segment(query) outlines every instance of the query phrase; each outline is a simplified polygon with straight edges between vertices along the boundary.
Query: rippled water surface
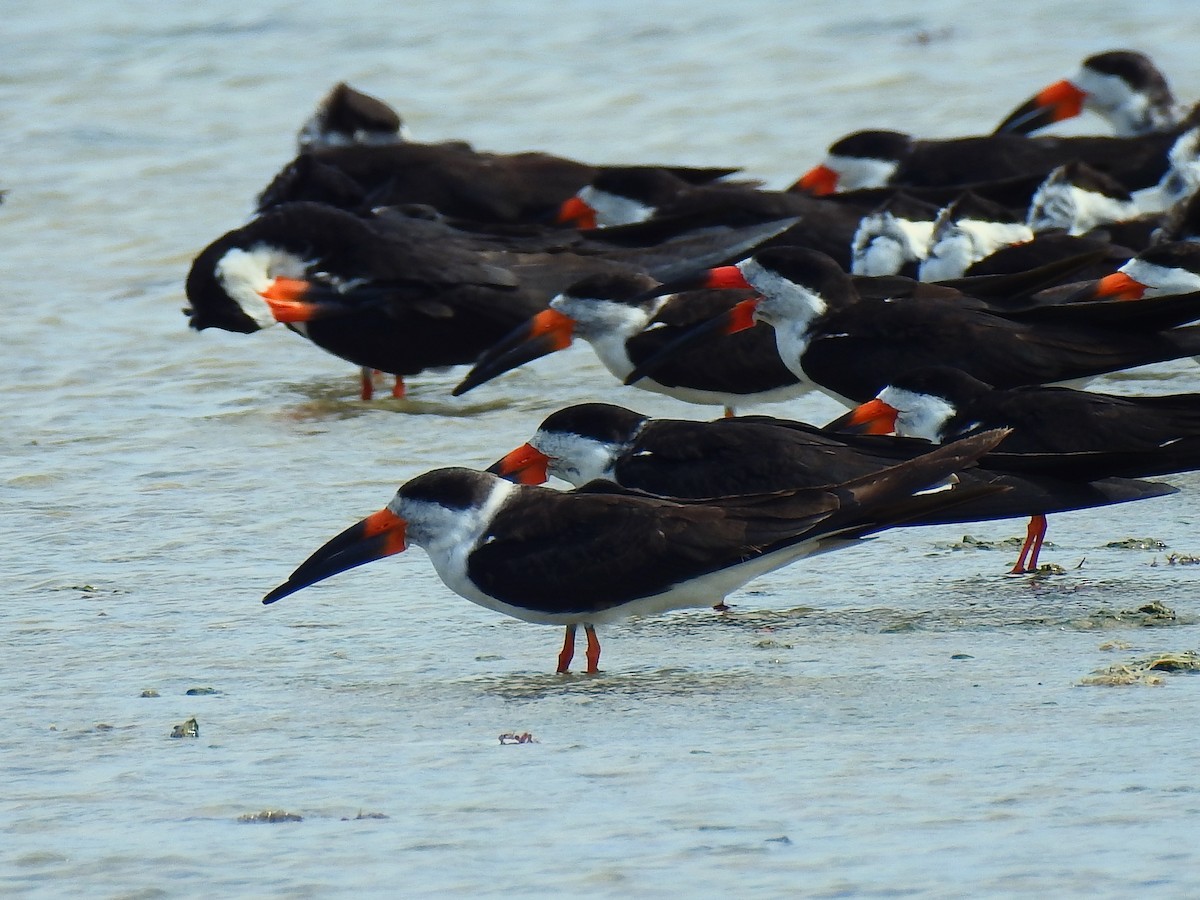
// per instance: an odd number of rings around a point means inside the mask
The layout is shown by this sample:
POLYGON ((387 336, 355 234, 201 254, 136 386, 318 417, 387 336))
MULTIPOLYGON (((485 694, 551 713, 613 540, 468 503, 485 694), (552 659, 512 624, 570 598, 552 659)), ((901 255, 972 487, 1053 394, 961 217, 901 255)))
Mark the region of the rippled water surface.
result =
MULTIPOLYGON (((250 336, 185 330, 182 281, 194 252, 246 218, 254 195, 291 155, 295 131, 327 88, 342 78, 397 105, 419 139, 465 138, 488 150, 544 149, 589 160, 735 164, 776 188, 797 177, 837 135, 873 125, 938 136, 985 131, 1028 94, 1099 50, 1129 45, 1152 53, 1184 99, 1200 98, 1195 12, 1172 0, 1079 3, 627 3, 215 3, 10 5, 0 40, 0 162, 3 298, 0 562, 4 597, 0 660, 0 894, 144 897, 190 895, 895 896, 1031 895, 1184 896, 1200 894, 1198 679, 1165 673, 1159 686, 1084 687, 1094 670, 1197 646, 1196 534, 1198 476, 1176 477, 1181 494, 1139 505, 1053 516, 1047 553, 1064 575, 1005 579, 1022 522, 904 531, 767 576, 732 598, 732 614, 690 611, 605 628, 604 674, 592 678, 551 675, 559 631, 501 618, 449 594, 418 550, 330 581, 267 609, 257 601, 325 538, 385 502, 404 479, 437 465, 484 465, 522 440, 549 410, 588 398, 621 402, 655 414, 701 417, 713 413, 618 387, 582 346, 454 400, 448 394, 462 371, 423 375, 406 401, 357 402, 353 370, 282 330, 250 336), (239 822, 272 809, 301 821, 239 822), (1158 601, 1176 615, 1121 613, 1158 601), (503 745, 500 734, 529 732, 535 743, 503 745), (192 717, 199 737, 169 737, 192 717), (1162 543, 1111 547, 1129 536, 1162 543)), ((1134 393, 1200 390, 1191 362, 1108 378, 1106 388, 1134 393)), ((775 411, 822 422, 838 411, 814 398, 775 411)))

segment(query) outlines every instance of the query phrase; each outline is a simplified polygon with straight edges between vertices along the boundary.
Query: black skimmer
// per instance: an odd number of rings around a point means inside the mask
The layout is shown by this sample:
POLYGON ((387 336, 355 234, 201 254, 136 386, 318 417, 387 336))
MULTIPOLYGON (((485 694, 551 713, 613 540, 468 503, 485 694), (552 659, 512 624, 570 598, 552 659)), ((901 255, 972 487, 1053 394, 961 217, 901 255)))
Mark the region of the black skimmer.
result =
MULTIPOLYGON (((510 223, 551 224, 562 203, 595 177, 602 167, 544 153, 532 152, 505 154, 480 152, 461 142, 435 143, 398 142, 383 144, 354 144, 307 151, 286 165, 258 196, 259 210, 298 200, 329 202, 354 200, 348 185, 353 184, 360 196, 352 209, 359 212, 372 207, 413 203, 429 205, 448 216, 483 224, 510 223)), ((665 167, 681 177, 699 182, 716 179, 737 171, 729 168, 665 167)))
POLYGON ((924 490, 941 484, 990 449, 1003 435, 999 432, 950 445, 885 470, 835 486, 688 502, 656 498, 600 481, 573 492, 515 484, 494 475, 461 468, 437 469, 403 484, 388 506, 342 532, 316 551, 262 601, 268 604, 342 571, 399 552, 411 544, 424 548, 446 587, 481 606, 527 621, 567 628, 556 671, 569 671, 576 627, 583 624, 588 637, 587 672, 597 673, 601 648, 594 627, 631 615, 654 614, 685 607, 710 606, 755 577, 808 556, 851 544, 859 537, 898 525, 918 525, 949 507, 1002 489, 994 487, 924 490))
MULTIPOLYGON (((549 309, 536 315, 483 354, 453 393, 456 397, 518 366, 569 346, 576 336, 587 341, 607 369, 622 380, 638 365, 696 326, 729 309, 739 298, 726 290, 690 291, 672 296, 648 296, 658 283, 644 275, 618 273, 587 278, 550 301, 549 309)), ((776 352, 774 337, 768 328, 752 328, 732 339, 722 340, 718 350, 708 345, 675 360, 638 387, 692 403, 723 405, 729 413, 735 406, 791 399, 803 390, 776 352)))
POLYGON ((941 209, 902 193, 861 221, 852 250, 851 274, 875 277, 898 274, 927 281, 964 281, 958 286, 970 293, 970 282, 979 290, 977 275, 1034 275, 1039 269, 1046 277, 1042 287, 1099 276, 1120 264, 1133 254, 1108 239, 1073 237, 1057 234, 1040 235, 1017 219, 1011 210, 968 191, 941 209), (1046 268, 1074 258, 1081 264, 1054 272, 1046 268), (1084 255, 1095 258, 1084 262, 1084 255))
POLYGON ((1046 87, 1015 109, 996 129, 997 133, 1028 134, 1056 122, 1075 117, 1086 111, 1094 112, 1106 120, 1118 136, 1131 136, 1168 130, 1180 122, 1179 110, 1164 75, 1147 56, 1137 51, 1115 50, 1089 56, 1075 73, 1046 87))
POLYGON ((321 99, 313 116, 302 125, 297 137, 300 152, 356 144, 390 144, 409 140, 409 134, 399 114, 384 101, 357 90, 344 82, 339 82, 321 99))
POLYGON ((1181 241, 1200 241, 1200 192, 1174 205, 1163 217, 1158 227, 1152 234, 1150 244, 1170 243, 1181 241))
MULTIPOLYGON (((574 253, 557 246, 544 253, 529 252, 524 244, 509 245, 458 232, 437 221, 388 215, 367 219, 321 203, 296 203, 274 208, 218 239, 196 257, 186 283, 191 327, 250 333, 281 321, 329 352, 367 369, 404 377, 429 368, 466 364, 544 307, 561 288, 593 272, 649 271, 658 273, 687 271, 699 257, 725 260, 739 256, 786 225, 754 227, 682 238, 660 247, 574 253)), ((363 399, 371 396, 371 379, 363 377, 363 399)), ((396 396, 402 396, 403 381, 397 381, 396 396)))
POLYGON ((974 264, 1011 245, 1031 241, 1034 236, 1033 230, 1002 207, 968 191, 942 209, 933 225, 925 258, 918 265, 918 279, 922 281, 944 281, 962 278, 974 264))
POLYGON ((1141 211, 1129 190, 1119 181, 1084 163, 1072 162, 1059 167, 1052 171, 1033 196, 1025 220, 1034 233, 1059 231, 1078 236, 1110 223, 1122 221, 1140 215, 1141 211))
POLYGON ((1075 295, 1075 299, 1090 300, 1102 299, 1133 300, 1192 295, 1200 292, 1200 243, 1193 241, 1178 241, 1150 246, 1122 265, 1113 273, 1084 285, 1075 295))
POLYGON ((1113 239, 1140 249, 1166 213, 1196 194, 1200 188, 1200 128, 1192 128, 1180 135, 1168 152, 1169 168, 1157 184, 1131 192, 1119 181, 1083 163, 1073 162, 1053 170, 1032 197, 1027 215, 1027 223, 1037 232, 1060 229, 1077 236, 1102 227, 1113 233, 1113 239))
POLYGON ((1075 160, 1083 161, 1118 179, 1132 190, 1157 184, 1169 167, 1168 154, 1178 135, 1172 132, 1148 134, 1133 138, 1097 137, 1026 137, 1012 134, 921 140, 900 132, 872 130, 853 133, 831 144, 824 161, 801 177, 791 189, 821 196, 835 192, 888 187, 919 188, 956 186, 960 192, 978 183, 1003 182, 1008 179, 1034 178, 1040 182, 1054 168, 1075 160))
POLYGON ((1172 327, 1196 318, 1194 307, 1186 303, 1143 307, 1127 303, 1045 305, 1007 312, 965 296, 914 296, 895 301, 864 296, 852 278, 826 256, 802 248, 769 248, 738 264, 658 288, 664 292, 710 283, 715 277, 724 286, 756 290, 761 296, 739 302, 731 311, 698 328, 635 369, 625 380, 630 384, 715 333, 731 333, 763 320, 774 326, 780 358, 802 382, 850 407, 870 399, 896 376, 917 367, 936 364, 953 365, 999 387, 1068 381, 1195 354, 1200 350, 1200 327, 1172 327))
POLYGON ((849 266, 849 247, 863 213, 879 204, 876 195, 842 195, 820 198, 793 192, 761 190, 755 183, 735 182, 690 183, 667 171, 644 168, 606 170, 561 206, 557 221, 599 231, 622 226, 642 225, 644 230, 690 230, 718 225, 737 226, 795 217, 795 224, 768 243, 804 246, 819 250, 849 266))
MULTIPOLYGON (((1002 426, 1012 430, 988 458, 988 466, 1038 470, 1084 479, 1106 476, 1149 477, 1200 469, 1200 394, 1147 397, 1127 397, 1055 387, 1031 386, 999 390, 953 367, 933 366, 901 374, 873 398, 827 426, 827 430, 912 437, 940 444, 1002 426)), ((1045 511, 1031 519, 1027 537, 1012 574, 1035 570, 1046 528, 1045 511)))
POLYGON ((939 206, 914 197, 904 192, 898 192, 878 208, 862 218, 852 239, 850 272, 855 275, 870 276, 902 275, 916 279, 919 265, 927 256, 935 222, 940 211, 939 206))
MULTIPOLYGON (((595 479, 609 480, 628 488, 668 497, 697 499, 829 485, 864 476, 927 452, 925 440, 900 437, 838 435, 805 423, 760 416, 709 421, 654 419, 612 404, 587 403, 561 409, 546 418, 529 440, 487 470, 523 484, 542 484, 552 475, 577 487, 595 479)), ((1026 460, 1022 474, 1005 470, 1003 458, 988 454, 977 467, 958 474, 959 483, 1003 485, 1007 490, 945 510, 926 524, 946 524, 1025 516, 1035 509, 1045 513, 1095 507, 1174 493, 1172 486, 1071 471, 1061 465, 1050 475, 1026 460)), ((1190 455, 1200 462, 1200 453, 1193 449, 1190 455)))

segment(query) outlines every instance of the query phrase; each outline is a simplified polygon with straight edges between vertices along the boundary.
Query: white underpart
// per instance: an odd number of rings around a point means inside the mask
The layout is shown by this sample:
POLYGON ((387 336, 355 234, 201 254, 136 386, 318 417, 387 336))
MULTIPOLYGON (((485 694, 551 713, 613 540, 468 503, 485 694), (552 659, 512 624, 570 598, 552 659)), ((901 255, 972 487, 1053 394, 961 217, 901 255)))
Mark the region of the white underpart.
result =
POLYGON ((577 487, 597 478, 614 480, 613 466, 624 445, 617 445, 588 438, 573 433, 538 430, 529 441, 530 445, 549 458, 548 473, 577 487))
POLYGON ((1146 94, 1136 92, 1119 76, 1101 73, 1082 66, 1079 71, 1068 80, 1086 94, 1083 105, 1084 109, 1094 112, 1108 121, 1117 136, 1127 137, 1163 129, 1173 124, 1177 117, 1173 110, 1165 110, 1152 107, 1146 94))
POLYGON ((847 191, 883 187, 889 184, 899 165, 896 161, 852 157, 830 154, 825 158, 824 165, 838 174, 837 191, 847 191))
POLYGON ((517 486, 497 478, 494 488, 482 505, 468 509, 451 509, 429 501, 415 501, 397 496, 389 506, 389 510, 407 520, 407 542, 425 549, 435 570, 446 586, 459 595, 485 608, 533 623, 555 625, 584 624, 603 624, 633 615, 648 615, 686 607, 709 607, 755 577, 799 559, 855 542, 835 537, 804 541, 703 576, 659 593, 581 618, 579 613, 548 613, 507 604, 482 592, 468 576, 468 556, 475 547, 489 542, 487 530, 491 521, 517 486))
POLYGON ((897 411, 895 433, 900 436, 924 439, 939 444, 945 425, 956 413, 955 408, 945 399, 931 395, 917 393, 888 385, 877 397, 897 411))
POLYGON ((952 279, 962 277, 968 267, 1005 246, 1030 240, 1034 237, 1032 230, 1024 223, 1000 223, 966 219, 955 222, 933 241, 928 256, 921 264, 918 271, 918 279, 926 282, 952 279))
POLYGON ((305 277, 308 263, 291 253, 265 244, 258 244, 248 250, 234 248, 226 252, 216 264, 215 273, 217 280, 228 296, 236 302, 243 312, 263 328, 276 324, 276 320, 260 292, 266 289, 276 277, 301 279, 305 277))
MULTIPOLYGON (((603 624, 632 616, 654 615, 669 611, 691 607, 706 608, 725 598, 731 593, 759 576, 802 559, 859 543, 862 539, 827 536, 815 540, 801 541, 796 544, 696 578, 660 593, 625 603, 617 607, 594 614, 587 620, 588 624, 603 624)), ((578 616, 560 615, 546 618, 549 624, 567 625, 579 620, 578 616)))
POLYGON ((1135 257, 1122 266, 1119 270, 1146 287, 1142 298, 1184 294, 1200 291, 1200 274, 1184 268, 1164 266, 1147 262, 1135 257))
POLYGON ((907 263, 920 261, 926 257, 934 225, 933 221, 913 221, 897 217, 889 211, 863 216, 852 242, 852 256, 851 273, 856 275, 877 276, 898 274, 907 263))
POLYGON ((1144 212, 1139 203, 1124 201, 1094 192, 1085 190, 1071 184, 1053 180, 1053 175, 1035 191, 1027 216, 1027 225, 1035 234, 1051 230, 1063 230, 1072 235, 1081 235, 1101 225, 1127 220, 1144 212))
POLYGON ((581 188, 577 196, 595 212, 597 227, 609 227, 642 222, 648 220, 655 212, 654 208, 633 199, 597 189, 590 185, 581 188))
POLYGON ((1168 154, 1169 168, 1157 185, 1134 192, 1133 197, 1140 214, 1165 212, 1180 201, 1188 199, 1200 189, 1200 128, 1193 128, 1183 134, 1176 140, 1168 154))
MULTIPOLYGON (((559 295, 550 302, 551 307, 575 320, 575 335, 588 342, 604 367, 622 382, 633 370, 635 365, 628 355, 626 341, 643 330, 672 295, 661 297, 649 308, 599 300, 585 300, 559 295)), ((664 384, 646 376, 635 383, 639 389, 661 394, 686 402, 707 405, 725 405, 736 399, 727 393, 664 384)), ((793 384, 746 396, 745 399, 765 403, 787 401, 805 393, 809 387, 793 384)))

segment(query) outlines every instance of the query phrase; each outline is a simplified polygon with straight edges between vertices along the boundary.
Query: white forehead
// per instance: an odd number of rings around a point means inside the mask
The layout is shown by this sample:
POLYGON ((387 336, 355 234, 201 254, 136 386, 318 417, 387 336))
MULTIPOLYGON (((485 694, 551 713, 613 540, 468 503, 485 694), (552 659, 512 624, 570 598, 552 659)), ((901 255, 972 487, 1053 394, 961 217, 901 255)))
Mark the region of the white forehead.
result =
POLYGON ((946 422, 955 415, 955 408, 945 399, 931 395, 918 393, 888 385, 878 396, 880 400, 897 410, 895 430, 898 435, 925 439, 934 442, 940 441, 941 432, 946 422))
POLYGON ((654 208, 633 199, 597 189, 589 184, 578 191, 578 197, 595 212, 597 227, 608 227, 647 221, 654 213, 654 208))
POLYGON ((467 552, 483 535, 495 514, 517 485, 500 478, 495 478, 489 491, 479 504, 465 508, 449 507, 431 499, 406 497, 398 492, 388 506, 389 511, 407 521, 406 538, 409 543, 423 547, 432 556, 440 550, 444 552, 467 552))
POLYGON ((633 305, 601 298, 586 298, 560 294, 552 299, 549 304, 551 308, 571 318, 575 323, 575 334, 582 339, 592 341, 605 336, 618 335, 624 339, 641 332, 669 297, 656 298, 655 302, 642 305, 633 305))
POLYGON ((1200 290, 1200 274, 1181 267, 1170 267, 1148 262, 1135 257, 1120 268, 1120 271, 1147 287, 1144 297, 1149 297, 1190 293, 1200 290))
POLYGON ((837 190, 844 191, 883 187, 889 184, 898 167, 898 162, 892 161, 830 154, 825 158, 824 165, 838 174, 837 190))
POLYGON ((1124 79, 1117 75, 1102 73, 1086 67, 1082 67, 1067 80, 1086 94, 1085 104, 1101 109, 1113 109, 1128 103, 1135 93, 1124 79))
POLYGON ((530 445, 548 457, 548 473, 578 486, 598 478, 612 479, 614 462, 622 446, 568 432, 556 431, 546 431, 539 429, 529 441, 530 445))

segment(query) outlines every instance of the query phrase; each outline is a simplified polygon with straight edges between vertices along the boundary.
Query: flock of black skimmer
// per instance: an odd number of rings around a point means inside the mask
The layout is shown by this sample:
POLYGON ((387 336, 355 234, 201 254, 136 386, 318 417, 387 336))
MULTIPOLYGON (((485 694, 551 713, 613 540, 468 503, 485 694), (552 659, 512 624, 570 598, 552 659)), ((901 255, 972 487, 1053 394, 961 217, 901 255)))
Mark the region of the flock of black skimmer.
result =
POLYGON ((1200 354, 1200 109, 1180 108, 1160 71, 1140 52, 1102 52, 1016 108, 990 135, 931 141, 892 131, 861 131, 833 141, 825 158, 785 190, 767 190, 732 167, 594 165, 541 153, 487 154, 461 142, 415 143, 390 105, 341 83, 299 132, 299 154, 262 190, 253 220, 216 239, 196 256, 186 283, 190 326, 251 333, 279 323, 361 369, 361 399, 371 400, 376 372, 395 376, 395 389, 427 368, 471 365, 455 396, 583 338, 616 379, 687 402, 725 407, 725 417, 709 421, 653 419, 614 404, 587 403, 555 411, 487 471, 440 468, 406 482, 387 506, 329 540, 263 599, 267 604, 352 567, 420 545, 449 589, 491 610, 567 629, 556 670, 569 671, 578 625, 587 633, 587 673, 599 671, 598 626, 624 616, 723 603, 728 594, 765 572, 891 528, 1030 516, 1027 538, 1011 574, 1037 573, 1047 514, 1164 496, 1178 489, 1149 479, 1200 468, 1200 394, 1132 398, 1066 387, 1108 373, 1200 354), (823 427, 763 415, 733 416, 734 409, 793 398, 814 389, 846 405, 848 413, 823 427), (1103 136, 1051 137, 1033 132, 1084 112, 1105 123, 1103 136), (543 487, 552 476, 572 485, 570 491, 543 487))

